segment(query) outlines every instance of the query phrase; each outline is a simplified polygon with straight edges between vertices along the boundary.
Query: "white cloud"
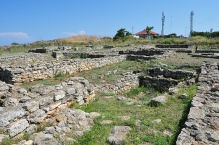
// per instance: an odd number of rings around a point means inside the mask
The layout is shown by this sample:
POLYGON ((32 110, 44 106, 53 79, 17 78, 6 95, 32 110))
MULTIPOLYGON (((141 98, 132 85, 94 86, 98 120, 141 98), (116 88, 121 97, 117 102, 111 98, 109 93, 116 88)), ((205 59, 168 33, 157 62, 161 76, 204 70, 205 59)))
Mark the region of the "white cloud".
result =
POLYGON ((29 37, 27 33, 21 32, 3 32, 1 33, 0 34, 0 38, 13 38, 24 39, 28 39, 29 37))
POLYGON ((67 36, 72 36, 81 35, 85 35, 87 33, 83 30, 79 31, 78 33, 72 32, 64 32, 63 34, 67 36))

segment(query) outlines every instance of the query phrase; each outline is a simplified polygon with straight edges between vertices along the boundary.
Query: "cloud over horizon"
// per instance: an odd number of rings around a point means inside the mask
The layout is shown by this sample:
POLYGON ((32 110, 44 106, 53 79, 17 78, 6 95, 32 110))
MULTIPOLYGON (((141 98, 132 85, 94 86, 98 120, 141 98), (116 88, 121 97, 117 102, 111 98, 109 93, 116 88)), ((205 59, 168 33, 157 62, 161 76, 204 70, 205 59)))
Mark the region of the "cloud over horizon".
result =
POLYGON ((0 38, 10 38, 25 39, 29 39, 29 35, 27 33, 21 32, 0 32, 0 38))

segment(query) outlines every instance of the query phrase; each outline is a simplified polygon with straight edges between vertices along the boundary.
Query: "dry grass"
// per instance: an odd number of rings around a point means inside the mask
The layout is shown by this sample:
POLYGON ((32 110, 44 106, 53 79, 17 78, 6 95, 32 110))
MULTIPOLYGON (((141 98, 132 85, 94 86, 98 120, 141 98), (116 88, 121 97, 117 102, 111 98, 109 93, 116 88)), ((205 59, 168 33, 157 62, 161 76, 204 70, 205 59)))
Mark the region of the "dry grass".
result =
POLYGON ((77 36, 73 36, 59 39, 61 41, 63 41, 67 43, 70 43, 83 42, 95 41, 99 40, 99 37, 90 35, 75 35, 77 36))

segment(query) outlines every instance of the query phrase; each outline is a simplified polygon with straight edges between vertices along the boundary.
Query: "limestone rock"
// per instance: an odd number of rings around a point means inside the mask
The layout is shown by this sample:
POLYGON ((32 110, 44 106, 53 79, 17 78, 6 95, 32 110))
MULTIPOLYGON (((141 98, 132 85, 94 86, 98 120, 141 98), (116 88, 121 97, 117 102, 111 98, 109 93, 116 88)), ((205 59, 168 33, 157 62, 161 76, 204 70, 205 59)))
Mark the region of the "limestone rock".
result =
POLYGON ((151 105, 153 106, 157 106, 157 105, 166 103, 168 99, 167 98, 166 96, 160 96, 153 98, 151 101, 151 105))
POLYGON ((124 138, 125 140, 127 133, 132 129, 128 126, 115 126, 112 130, 110 135, 107 140, 111 145, 123 145, 124 143, 124 138))
POLYGON ((12 121, 25 115, 26 113, 21 107, 17 106, 13 107, 9 107, 3 111, 1 112, 0 113, 0 126, 3 127, 8 125, 10 121, 12 121))
POLYGON ((31 114, 30 115, 28 119, 28 121, 30 121, 32 123, 40 123, 44 120, 47 115, 46 115, 45 111, 44 111, 40 109, 31 114))
POLYGON ((36 145, 60 145, 60 143, 54 138, 52 134, 45 134, 41 132, 39 133, 37 133, 33 134, 32 139, 33 137, 33 144, 36 145))
POLYGON ((33 140, 27 140, 29 141, 24 140, 20 141, 17 145, 33 145, 33 140))
POLYGON ((33 112, 39 109, 39 102, 35 101, 36 100, 33 100, 26 102, 23 106, 24 109, 30 112, 33 112))
POLYGON ((152 121, 153 124, 157 124, 161 122, 161 119, 157 119, 152 121))
POLYGON ((189 96, 185 93, 183 94, 182 94, 178 97, 181 99, 187 99, 189 96))
POLYGON ((57 101, 64 98, 65 96, 65 91, 61 90, 59 90, 59 91, 54 93, 54 100, 57 101))
POLYGON ((26 129, 29 125, 28 121, 26 119, 23 119, 19 120, 11 124, 10 125, 8 129, 10 136, 12 137, 18 134, 26 129))

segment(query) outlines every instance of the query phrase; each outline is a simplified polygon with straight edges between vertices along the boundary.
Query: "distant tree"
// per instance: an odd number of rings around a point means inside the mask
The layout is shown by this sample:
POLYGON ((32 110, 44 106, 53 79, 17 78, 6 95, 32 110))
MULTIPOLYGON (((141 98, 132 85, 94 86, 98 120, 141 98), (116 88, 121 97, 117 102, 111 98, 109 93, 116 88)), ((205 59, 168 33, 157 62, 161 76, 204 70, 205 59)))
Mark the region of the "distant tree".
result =
POLYGON ((152 26, 151 26, 147 26, 145 30, 147 34, 150 34, 150 30, 151 32, 154 27, 152 26))
POLYGON ((150 33, 154 27, 152 26, 147 26, 145 30, 146 32, 146 36, 149 37, 150 37, 150 33))
POLYGON ((113 38, 113 40, 123 39, 124 38, 128 36, 133 35, 131 33, 127 31, 123 28, 122 28, 118 30, 116 34, 113 38))
POLYGON ((14 43, 11 43, 11 45, 18 45, 20 44, 16 42, 12 42, 14 43))

